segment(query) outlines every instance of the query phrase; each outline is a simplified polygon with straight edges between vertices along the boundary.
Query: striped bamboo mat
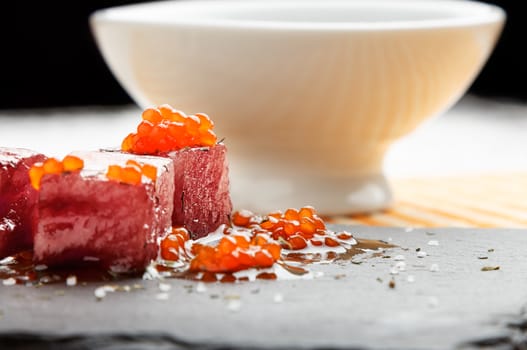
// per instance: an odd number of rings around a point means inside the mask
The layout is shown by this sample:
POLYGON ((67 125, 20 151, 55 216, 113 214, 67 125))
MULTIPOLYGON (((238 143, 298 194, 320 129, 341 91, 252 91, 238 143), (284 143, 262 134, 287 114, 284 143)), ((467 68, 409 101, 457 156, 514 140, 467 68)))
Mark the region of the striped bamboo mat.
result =
POLYGON ((395 197, 395 201, 392 207, 384 211, 367 215, 341 216, 331 218, 331 222, 346 224, 361 224, 377 226, 422 227, 474 227, 489 228, 496 227, 519 228, 527 228, 527 173, 517 173, 513 174, 496 174, 447 177, 405 179, 394 180, 392 184, 395 197))

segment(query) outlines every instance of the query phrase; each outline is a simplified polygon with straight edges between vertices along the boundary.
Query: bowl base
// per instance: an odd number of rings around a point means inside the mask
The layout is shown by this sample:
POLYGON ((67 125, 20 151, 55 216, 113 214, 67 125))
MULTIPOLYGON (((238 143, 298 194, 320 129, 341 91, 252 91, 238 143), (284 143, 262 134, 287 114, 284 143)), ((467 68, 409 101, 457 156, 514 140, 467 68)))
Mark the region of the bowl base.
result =
POLYGON ((339 215, 365 213, 385 209, 392 203, 392 193, 384 175, 383 174, 363 175, 341 178, 330 177, 302 178, 301 175, 297 178, 241 176, 241 174, 231 173, 231 194, 235 209, 247 209, 259 214, 264 214, 278 210, 284 210, 288 208, 298 208, 309 205, 315 207, 318 213, 322 215, 339 215))

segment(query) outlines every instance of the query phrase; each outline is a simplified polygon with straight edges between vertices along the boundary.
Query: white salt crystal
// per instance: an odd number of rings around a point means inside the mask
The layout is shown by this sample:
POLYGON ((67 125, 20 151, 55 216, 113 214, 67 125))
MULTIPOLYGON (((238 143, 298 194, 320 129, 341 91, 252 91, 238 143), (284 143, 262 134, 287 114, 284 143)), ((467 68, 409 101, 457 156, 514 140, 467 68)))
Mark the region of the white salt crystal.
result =
POLYGON ((405 257, 402 255, 396 255, 394 258, 395 261, 401 261, 405 260, 405 257))
POLYGON ((167 293, 160 293, 156 294, 155 298, 158 300, 168 300, 169 298, 169 294, 167 293))
POLYGON ((237 299, 232 299, 228 301, 227 305, 227 309, 232 312, 238 312, 241 308, 241 301, 237 299))
POLYGON ((429 246, 439 246, 439 242, 436 240, 430 240, 428 243, 429 246))
POLYGON ((407 280, 410 284, 411 283, 415 282, 415 276, 413 275, 409 275, 407 276, 407 280))
POLYGON ((423 258, 427 256, 427 253, 424 251, 420 251, 417 253, 417 257, 419 258, 423 258))
POLYGON ((171 290, 171 285, 166 283, 159 283, 158 287, 161 292, 167 292, 171 290))
POLYGON ((7 256, 9 257, 6 257, 0 260, 0 265, 8 265, 15 262, 15 259, 11 256, 7 256))
POLYGON ((205 283, 201 282, 198 282, 196 286, 196 292, 199 293, 203 293, 207 291, 207 287, 206 287, 205 283))
POLYGON ((432 264, 430 267, 430 271, 433 272, 437 272, 439 271, 439 267, 438 264, 432 264))
POLYGON ((159 273, 159 272, 153 264, 151 264, 146 267, 146 270, 143 275, 143 280, 147 280, 162 279, 162 277, 159 273))
POLYGON ((282 303, 284 299, 283 295, 280 293, 276 293, 273 297, 273 301, 276 303, 282 303))
POLYGON ((77 277, 75 275, 71 275, 67 277, 66 281, 66 285, 72 287, 70 286, 75 286, 77 283, 77 277))
POLYGON ((395 264, 395 268, 400 271, 405 271, 406 269, 406 263, 404 261, 400 261, 395 264))
POLYGON ((102 299, 106 296, 108 292, 114 292, 115 290, 115 288, 111 286, 107 285, 103 286, 102 286, 95 289, 94 294, 97 299, 102 299))
POLYGON ((4 279, 2 283, 3 283, 4 286, 11 286, 16 284, 16 279, 11 277, 10 278, 4 279))

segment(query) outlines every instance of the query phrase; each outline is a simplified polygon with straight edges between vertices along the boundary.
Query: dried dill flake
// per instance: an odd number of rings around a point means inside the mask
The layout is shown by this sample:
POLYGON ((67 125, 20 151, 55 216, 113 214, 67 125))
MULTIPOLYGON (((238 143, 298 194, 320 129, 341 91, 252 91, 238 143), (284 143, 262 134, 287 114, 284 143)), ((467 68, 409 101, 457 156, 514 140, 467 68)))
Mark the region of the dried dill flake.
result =
POLYGON ((481 271, 492 271, 499 270, 500 268, 500 266, 485 266, 481 268, 481 271))

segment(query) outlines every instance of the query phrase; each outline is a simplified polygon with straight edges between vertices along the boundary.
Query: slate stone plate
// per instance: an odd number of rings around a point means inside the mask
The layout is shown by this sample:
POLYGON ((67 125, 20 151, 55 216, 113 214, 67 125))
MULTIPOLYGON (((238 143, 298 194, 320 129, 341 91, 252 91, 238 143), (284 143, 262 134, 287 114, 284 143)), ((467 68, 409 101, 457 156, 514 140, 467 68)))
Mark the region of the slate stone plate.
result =
POLYGON ((98 302, 93 292, 101 283, 68 287, 63 284, 39 287, 0 286, 0 348, 29 349, 177 349, 276 348, 433 349, 498 347, 503 348, 526 348, 527 262, 527 230, 433 229, 412 231, 396 228, 345 227, 359 237, 389 241, 399 246, 375 257, 367 254, 355 257, 354 261, 311 266, 315 277, 308 280, 261 281, 231 284, 199 284, 195 282, 171 279, 162 282, 171 286, 170 290, 160 290, 158 281, 130 280, 120 281, 119 285, 130 290, 110 293, 98 302), (427 257, 418 257, 418 250, 427 252, 427 257))

